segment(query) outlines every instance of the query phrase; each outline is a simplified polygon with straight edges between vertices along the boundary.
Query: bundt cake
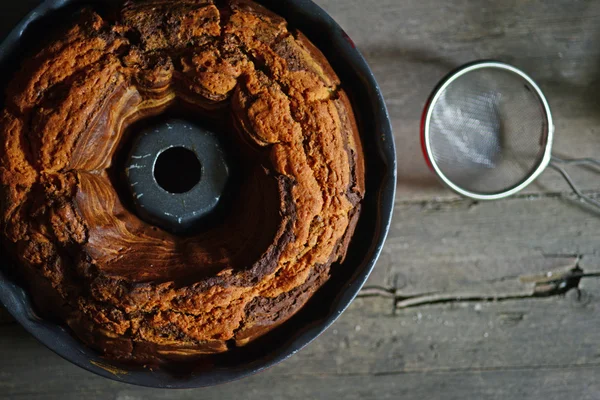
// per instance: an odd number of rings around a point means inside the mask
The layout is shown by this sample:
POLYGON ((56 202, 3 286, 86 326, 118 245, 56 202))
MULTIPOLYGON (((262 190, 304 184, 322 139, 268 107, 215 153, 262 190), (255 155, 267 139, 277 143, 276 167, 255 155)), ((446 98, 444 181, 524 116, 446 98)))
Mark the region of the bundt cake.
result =
POLYGON ((351 105, 338 78, 321 52, 300 32, 289 29, 284 19, 250 0, 141 0, 125 3, 119 12, 100 14, 90 8, 78 12, 67 29, 50 39, 42 49, 24 61, 9 85, 0 119, 0 213, 3 243, 40 313, 59 318, 84 342, 109 358, 142 363, 184 360, 241 346, 269 331, 294 315, 329 277, 331 263, 343 261, 359 216, 364 190, 364 167, 361 145, 351 105), (180 107, 192 110, 197 122, 208 121, 219 126, 218 134, 232 143, 240 166, 240 184, 226 213, 217 223, 189 234, 172 233, 139 217, 115 182, 116 158, 137 122, 180 107))

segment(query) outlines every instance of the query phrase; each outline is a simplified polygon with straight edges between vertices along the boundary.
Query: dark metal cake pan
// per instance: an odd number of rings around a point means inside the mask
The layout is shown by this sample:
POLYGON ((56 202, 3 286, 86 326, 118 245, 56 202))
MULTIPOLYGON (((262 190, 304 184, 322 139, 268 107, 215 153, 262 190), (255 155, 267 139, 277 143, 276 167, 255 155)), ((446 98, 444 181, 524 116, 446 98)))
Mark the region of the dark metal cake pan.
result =
MULTIPOLYGON (((103 358, 72 335, 68 329, 57 322, 40 318, 36 313, 22 281, 10 275, 5 250, 0 253, 0 301, 19 323, 30 333, 54 352, 73 363, 99 375, 118 381, 145 386, 165 388, 188 388, 209 386, 238 379, 260 371, 288 358, 312 341, 333 323, 354 299, 374 267, 389 229, 394 203, 396 180, 396 160, 394 141, 389 118, 382 94, 374 77, 366 62, 346 33, 325 11, 309 0, 255 0, 288 20, 289 26, 301 30, 323 52, 341 79, 343 87, 350 97, 355 112, 364 149, 366 169, 366 194, 360 219, 343 268, 332 267, 332 277, 294 317, 266 335, 242 348, 235 349, 227 353, 207 357, 205 362, 151 370, 139 366, 125 365, 103 358)), ((103 8, 114 6, 119 0, 48 0, 41 3, 22 20, 3 41, 0 47, 0 87, 4 89, 23 58, 37 48, 47 32, 64 24, 72 12, 85 5, 103 8)), ((3 16, 2 24, 16 24, 3 16)), ((31 2, 23 2, 22 7, 30 7, 31 2)))

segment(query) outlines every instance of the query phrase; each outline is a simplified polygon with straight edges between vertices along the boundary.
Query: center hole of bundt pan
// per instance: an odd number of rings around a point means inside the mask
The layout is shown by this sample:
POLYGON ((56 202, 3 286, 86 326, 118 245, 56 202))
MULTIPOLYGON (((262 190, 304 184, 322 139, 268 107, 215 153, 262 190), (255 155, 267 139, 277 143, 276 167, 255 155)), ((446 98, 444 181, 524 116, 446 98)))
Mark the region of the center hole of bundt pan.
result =
POLYGON ((201 178, 202 172, 202 166, 194 152, 184 147, 172 147, 159 154, 154 167, 154 177, 158 185, 166 191, 175 194, 185 193, 194 188, 201 178))
POLYGON ((139 126, 129 133, 132 137, 130 149, 124 164, 124 172, 128 195, 135 212, 139 217, 152 224, 175 233, 185 233, 196 230, 218 206, 224 193, 230 174, 224 150, 216 134, 211 130, 184 119, 176 118, 166 118, 139 126))

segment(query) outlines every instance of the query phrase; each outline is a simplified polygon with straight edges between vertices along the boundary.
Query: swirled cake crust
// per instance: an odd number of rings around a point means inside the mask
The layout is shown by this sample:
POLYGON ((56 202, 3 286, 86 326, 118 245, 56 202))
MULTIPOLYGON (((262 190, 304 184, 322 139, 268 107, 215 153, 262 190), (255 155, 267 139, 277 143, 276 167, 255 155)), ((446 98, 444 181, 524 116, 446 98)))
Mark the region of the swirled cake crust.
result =
POLYGON ((279 325, 297 312, 328 277, 331 264, 343 260, 359 216, 364 190, 363 157, 353 111, 339 80, 322 54, 302 33, 288 29, 285 20, 251 1, 169 0, 126 2, 118 17, 104 18, 89 8, 78 13, 74 23, 24 64, 10 84, 0 119, 0 196, 3 242, 16 261, 16 269, 25 278, 39 311, 59 316, 79 338, 108 357, 139 362, 187 359, 243 345, 279 325), (181 105, 193 109, 200 119, 226 121, 221 134, 234 141, 244 168, 242 183, 228 215, 217 226, 193 235, 177 236, 143 221, 124 203, 110 173, 118 150, 133 123, 181 105))

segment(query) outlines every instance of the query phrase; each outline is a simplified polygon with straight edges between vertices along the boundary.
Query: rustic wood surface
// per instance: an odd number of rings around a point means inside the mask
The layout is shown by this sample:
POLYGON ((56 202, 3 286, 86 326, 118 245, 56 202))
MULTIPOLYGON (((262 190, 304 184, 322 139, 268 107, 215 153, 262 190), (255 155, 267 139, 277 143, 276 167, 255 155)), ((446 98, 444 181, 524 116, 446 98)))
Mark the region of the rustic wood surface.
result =
MULTIPOLYGON (((200 390, 168 391, 139 388, 99 378, 62 360, 33 339, 0 310, 0 397, 19 399, 225 399, 333 399, 600 399, 600 280, 600 218, 574 200, 556 173, 548 171, 524 193, 502 202, 481 203, 460 199, 440 186, 421 159, 418 130, 421 108, 434 84, 450 69, 477 58, 498 58, 522 68, 537 80, 553 108, 557 130, 555 153, 565 157, 600 155, 600 107, 598 93, 600 89, 600 2, 593 0, 401 0, 317 0, 351 36, 367 58, 383 90, 393 122, 399 162, 398 192, 392 229, 382 255, 365 291, 327 332, 297 355, 261 374, 223 386, 200 390)), ((0 34, 2 37, 36 0, 2 3, 0 34)), ((599 191, 598 175, 591 171, 574 171, 573 175, 590 194, 599 191)))

